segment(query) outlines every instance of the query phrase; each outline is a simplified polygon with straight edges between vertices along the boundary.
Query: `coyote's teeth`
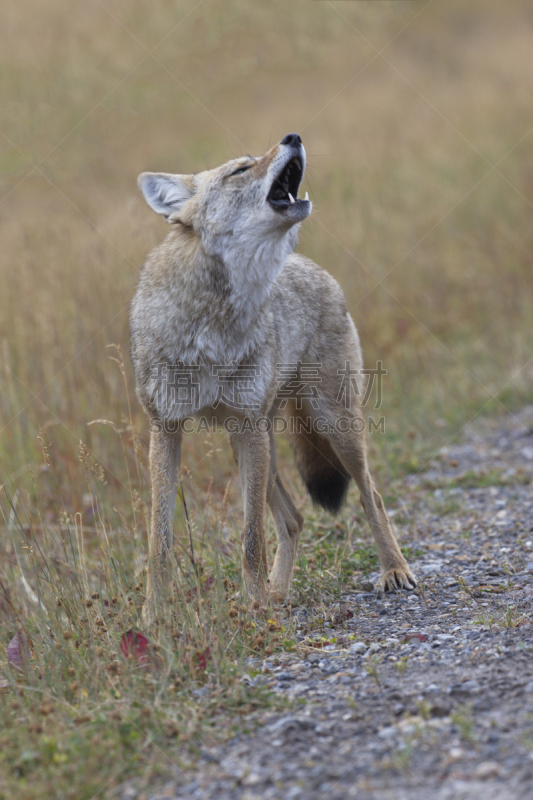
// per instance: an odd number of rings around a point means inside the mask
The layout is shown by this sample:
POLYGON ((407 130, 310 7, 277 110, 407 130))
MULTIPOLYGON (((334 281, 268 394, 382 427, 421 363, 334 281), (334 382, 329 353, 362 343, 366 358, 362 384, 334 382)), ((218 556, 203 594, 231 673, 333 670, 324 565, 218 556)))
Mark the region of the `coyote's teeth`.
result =
POLYGON ((309 198, 308 193, 306 190, 305 197, 305 201, 309 201, 309 198))
POLYGON ((296 202, 295 201, 295 200, 291 194, 292 193, 288 193, 288 196, 290 200, 291 204, 296 202))

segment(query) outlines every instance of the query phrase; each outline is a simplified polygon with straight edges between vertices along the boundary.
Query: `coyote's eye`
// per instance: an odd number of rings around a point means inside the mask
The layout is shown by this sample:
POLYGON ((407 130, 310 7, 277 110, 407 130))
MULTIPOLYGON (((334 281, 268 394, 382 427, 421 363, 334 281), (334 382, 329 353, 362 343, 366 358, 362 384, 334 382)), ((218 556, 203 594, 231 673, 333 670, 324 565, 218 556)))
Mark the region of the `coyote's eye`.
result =
POLYGON ((251 168, 251 165, 247 165, 240 167, 230 174, 230 177, 233 176, 241 174, 251 168))

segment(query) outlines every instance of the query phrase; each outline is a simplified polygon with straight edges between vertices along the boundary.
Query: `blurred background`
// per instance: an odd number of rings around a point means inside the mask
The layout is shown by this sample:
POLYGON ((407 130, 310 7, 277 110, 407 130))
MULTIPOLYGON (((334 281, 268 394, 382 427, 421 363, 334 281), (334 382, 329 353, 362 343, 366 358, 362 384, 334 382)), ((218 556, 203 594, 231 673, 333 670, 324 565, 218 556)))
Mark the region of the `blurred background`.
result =
MULTIPOLYGON (((386 432, 371 435, 371 458, 382 489, 421 469, 472 417, 510 413, 532 400, 533 118, 533 8, 528 1, 442 0, 244 2, 240 0, 156 0, 149 4, 135 0, 25 0, 5 6, 0 29, 0 238, 0 474, 5 488, 0 499, 7 520, 24 507, 25 524, 54 524, 62 515, 81 513, 84 523, 105 519, 106 527, 145 538, 148 494, 146 462, 148 426, 135 396, 128 346, 128 306, 145 253, 167 233, 166 224, 148 209, 136 187, 140 171, 190 172, 212 167, 242 153, 261 154, 289 131, 301 133, 310 165, 303 184, 314 204, 313 216, 302 225, 299 250, 329 270, 340 281, 361 337, 367 366, 381 359, 388 373, 382 389, 386 432)), ((235 471, 222 435, 188 437, 184 456, 193 515, 238 497, 235 471)), ((301 501, 304 493, 294 477, 288 481, 301 501)))

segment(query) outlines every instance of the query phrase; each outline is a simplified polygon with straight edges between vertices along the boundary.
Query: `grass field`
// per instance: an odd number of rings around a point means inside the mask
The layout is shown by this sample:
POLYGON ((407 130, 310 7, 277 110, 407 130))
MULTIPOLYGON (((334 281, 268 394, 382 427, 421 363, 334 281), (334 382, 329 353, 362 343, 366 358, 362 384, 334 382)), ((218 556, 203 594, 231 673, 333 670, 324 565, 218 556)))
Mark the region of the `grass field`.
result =
MULTIPOLYGON (((136 191, 140 171, 193 172, 247 152, 259 155, 290 130, 301 133, 310 164, 303 186, 314 202, 314 214, 302 227, 299 249, 329 270, 340 281, 359 330, 368 366, 381 359, 386 370, 382 409, 387 431, 373 434, 369 447, 374 473, 389 505, 395 505, 406 473, 418 470, 476 414, 508 413, 532 400, 533 204, 531 69, 533 14, 527 2, 379 2, 299 0, 261 4, 232 0, 67 3, 63 0, 30 0, 4 8, 0 37, 0 431, 0 555, 0 684, 0 798, 89 798, 106 796, 131 774, 142 783, 194 757, 202 743, 241 728, 253 710, 273 702, 266 694, 241 684, 244 658, 292 646, 292 624, 275 617, 254 620, 238 603, 241 506, 230 450, 223 435, 190 436, 185 445, 183 489, 191 527, 179 502, 176 523, 181 553, 175 603, 156 631, 145 631, 140 620, 149 510, 146 421, 136 400, 128 348, 127 310, 143 257, 167 231, 136 191), (6 648, 18 630, 26 648, 20 673, 8 666, 6 648), (143 643, 121 648, 122 635, 131 629, 147 634, 150 647, 140 660, 143 643)), ((353 489, 345 512, 335 522, 311 511, 281 442, 283 472, 308 521, 294 589, 294 603, 332 603, 345 585, 374 567, 373 553, 353 489)))

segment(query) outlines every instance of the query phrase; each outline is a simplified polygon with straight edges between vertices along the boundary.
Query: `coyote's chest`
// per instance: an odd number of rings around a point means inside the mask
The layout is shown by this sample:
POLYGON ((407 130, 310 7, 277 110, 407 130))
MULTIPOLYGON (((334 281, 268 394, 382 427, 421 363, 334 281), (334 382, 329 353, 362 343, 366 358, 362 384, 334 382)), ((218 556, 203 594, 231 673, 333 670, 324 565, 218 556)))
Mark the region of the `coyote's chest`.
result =
POLYGON ((244 360, 240 362, 230 362, 218 363, 214 362, 186 363, 182 361, 163 361, 152 367, 149 381, 146 388, 151 400, 151 405, 162 419, 171 420, 180 420, 209 409, 221 417, 233 414, 255 417, 264 414, 270 402, 271 389, 274 376, 270 358, 260 360, 244 360))

